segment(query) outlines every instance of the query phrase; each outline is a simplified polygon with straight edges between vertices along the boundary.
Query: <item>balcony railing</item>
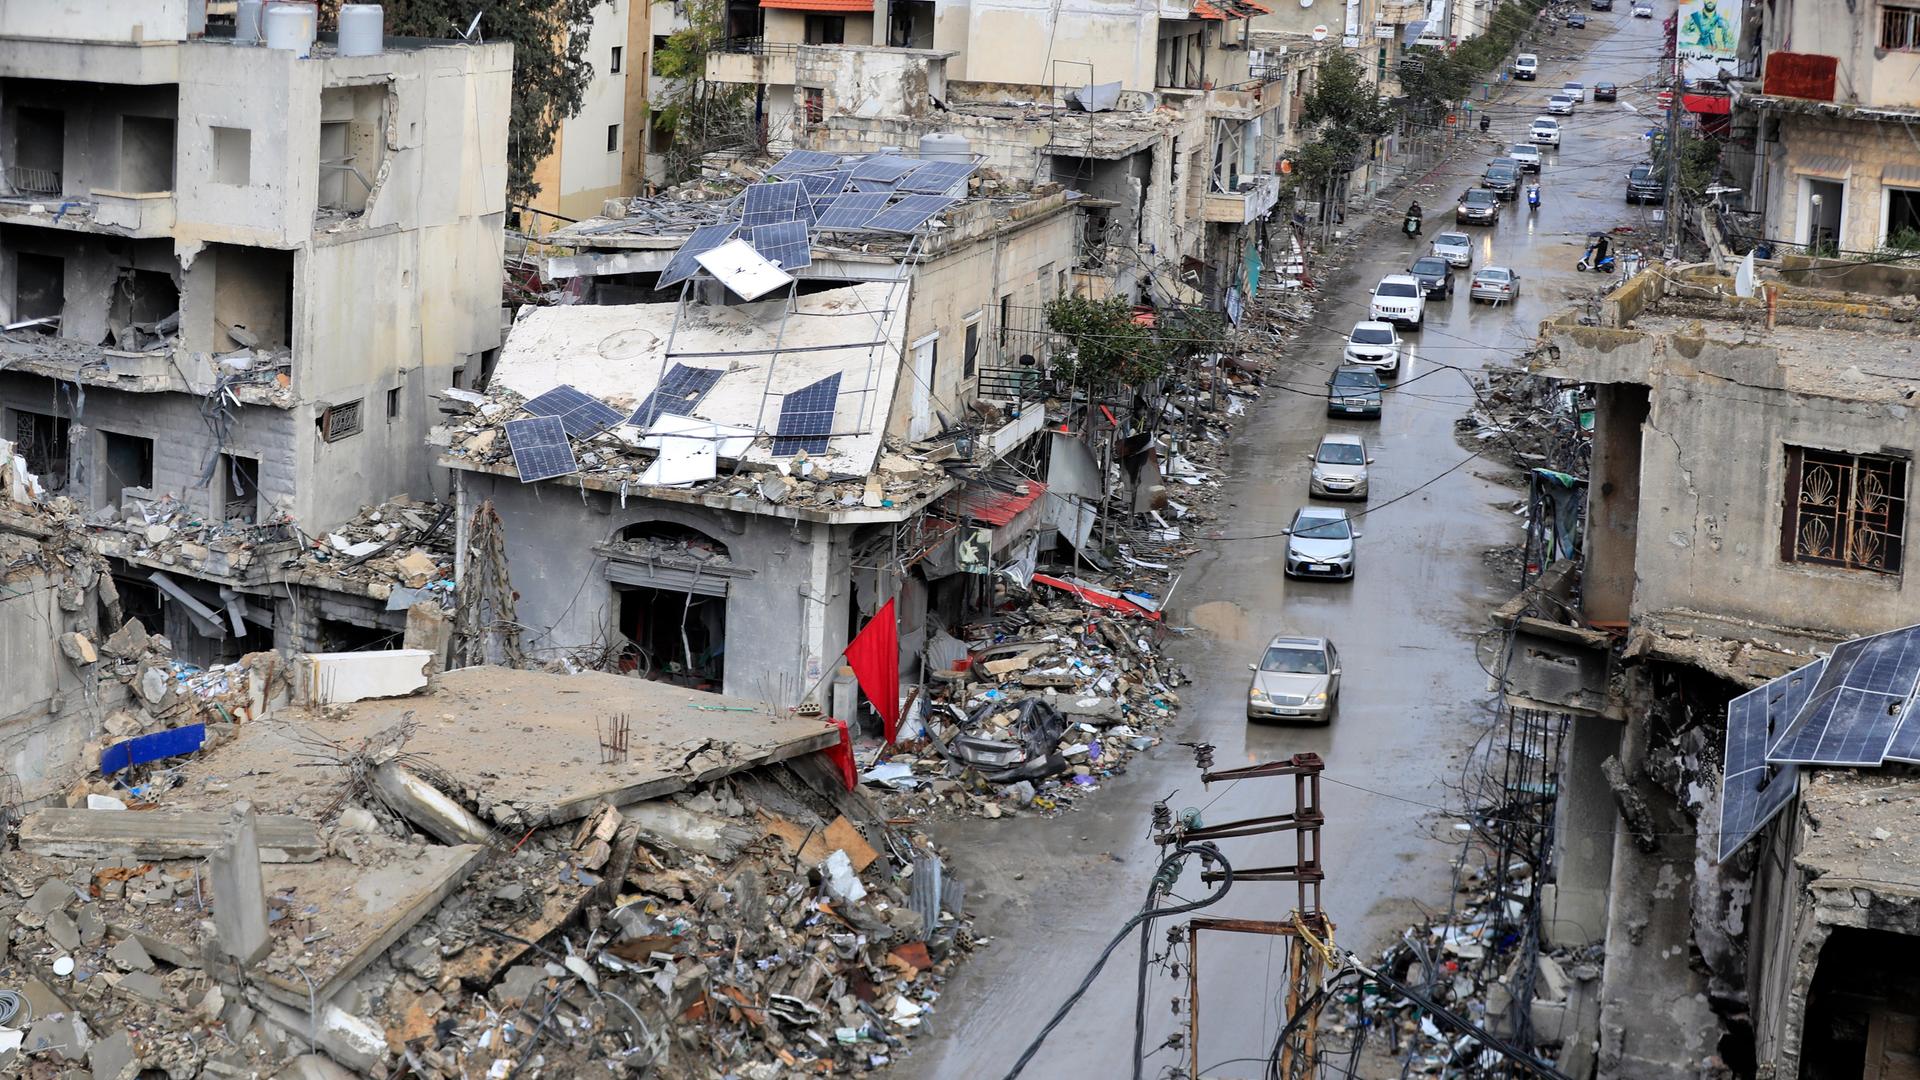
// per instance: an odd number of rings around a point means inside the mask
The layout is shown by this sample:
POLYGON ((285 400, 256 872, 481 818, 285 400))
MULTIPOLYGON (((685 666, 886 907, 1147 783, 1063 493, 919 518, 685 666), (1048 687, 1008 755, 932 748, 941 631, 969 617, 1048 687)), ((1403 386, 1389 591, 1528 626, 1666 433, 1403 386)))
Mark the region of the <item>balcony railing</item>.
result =
POLYGON ((62 190, 62 177, 59 171, 41 168, 21 166, 8 166, 4 172, 8 184, 14 192, 25 195, 39 195, 58 196, 62 190))
POLYGON ((1246 224, 1259 220, 1271 211, 1277 203, 1279 191, 1279 178, 1271 174, 1259 174, 1249 177, 1240 177, 1236 190, 1229 192, 1216 191, 1208 193, 1203 204, 1203 221, 1230 224, 1246 224))
POLYGON ((793 43, 769 43, 760 38, 738 38, 726 40, 721 49, 707 55, 706 78, 713 82, 755 85, 792 85, 795 80, 796 58, 799 46, 793 43))

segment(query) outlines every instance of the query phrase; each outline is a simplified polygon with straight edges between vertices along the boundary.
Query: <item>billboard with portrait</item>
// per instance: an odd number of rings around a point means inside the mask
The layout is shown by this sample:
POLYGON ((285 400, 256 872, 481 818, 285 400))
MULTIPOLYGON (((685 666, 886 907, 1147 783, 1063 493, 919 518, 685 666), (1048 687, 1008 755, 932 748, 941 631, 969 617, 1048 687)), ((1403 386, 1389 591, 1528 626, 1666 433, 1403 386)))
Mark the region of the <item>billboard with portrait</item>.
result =
POLYGON ((1679 4, 1676 43, 1683 78, 1689 82, 1714 79, 1723 68, 1731 74, 1737 71, 1737 49, 1741 26, 1741 0, 1682 0, 1679 4))

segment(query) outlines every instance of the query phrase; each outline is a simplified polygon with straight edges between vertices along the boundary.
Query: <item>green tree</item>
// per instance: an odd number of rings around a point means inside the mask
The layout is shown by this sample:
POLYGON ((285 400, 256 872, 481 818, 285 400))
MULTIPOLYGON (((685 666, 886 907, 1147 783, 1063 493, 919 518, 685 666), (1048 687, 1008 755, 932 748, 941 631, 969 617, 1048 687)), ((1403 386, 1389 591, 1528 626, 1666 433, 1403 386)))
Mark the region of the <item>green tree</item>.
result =
MULTIPOLYGON (((552 151, 561 122, 579 112, 594 69, 586 57, 592 13, 599 0, 495 0, 479 5, 470 0, 383 0, 387 30, 394 35, 445 39, 463 36, 479 10, 478 36, 481 40, 513 44, 513 87, 508 136, 508 195, 511 202, 524 203, 540 193, 533 171, 552 151)), ((337 0, 326 3, 322 18, 331 22, 336 16, 337 0)))
POLYGON ((1153 328, 1139 324, 1129 303, 1120 297, 1096 300, 1071 295, 1050 302, 1044 307, 1048 328, 1065 339, 1067 350, 1053 360, 1054 375, 1069 383, 1085 382, 1099 388, 1117 384, 1134 386, 1162 375, 1175 353, 1153 328))
POLYGON ((1335 53, 1320 65, 1314 86, 1304 103, 1302 119, 1311 134, 1293 156, 1297 188, 1318 193, 1323 208, 1333 205, 1340 183, 1370 151, 1375 139, 1393 129, 1393 110, 1366 76, 1365 69, 1346 53, 1335 53))
POLYGON ((667 152, 667 182, 676 183, 697 175, 702 158, 711 150, 736 148, 760 142, 751 115, 752 87, 707 81, 705 74, 708 56, 723 49, 726 38, 726 0, 684 0, 680 7, 688 25, 674 32, 654 56, 659 75, 672 83, 661 112, 661 121, 672 133, 672 142, 667 152))

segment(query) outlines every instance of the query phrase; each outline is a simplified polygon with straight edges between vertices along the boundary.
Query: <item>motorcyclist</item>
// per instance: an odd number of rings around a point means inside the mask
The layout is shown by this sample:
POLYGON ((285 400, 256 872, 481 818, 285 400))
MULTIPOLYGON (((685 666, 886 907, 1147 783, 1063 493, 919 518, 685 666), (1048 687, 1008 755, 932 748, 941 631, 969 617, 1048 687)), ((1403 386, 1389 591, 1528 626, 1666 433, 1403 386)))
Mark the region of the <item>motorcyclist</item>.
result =
POLYGON ((1540 206, 1541 196, 1540 185, 1536 180, 1528 184, 1526 192, 1527 200, 1530 208, 1536 209, 1540 206))
POLYGON ((1405 219, 1404 228, 1408 235, 1416 235, 1420 230, 1423 220, 1423 211, 1418 201, 1413 201, 1410 206, 1405 219))

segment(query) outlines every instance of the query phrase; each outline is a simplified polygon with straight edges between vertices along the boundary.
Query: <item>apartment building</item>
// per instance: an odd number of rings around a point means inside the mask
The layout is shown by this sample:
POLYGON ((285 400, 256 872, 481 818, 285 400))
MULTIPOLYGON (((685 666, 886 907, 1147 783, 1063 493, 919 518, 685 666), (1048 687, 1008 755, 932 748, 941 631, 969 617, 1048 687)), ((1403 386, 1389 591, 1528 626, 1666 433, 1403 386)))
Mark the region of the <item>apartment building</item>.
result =
POLYGON ((1736 96, 1736 107, 1750 119, 1758 152, 1748 206, 1763 212, 1761 233, 1773 247, 1825 254, 1876 252, 1888 247, 1920 245, 1920 149, 1911 132, 1920 115, 1920 4, 1882 0, 1837 12, 1832 5, 1804 0, 1779 0, 1763 9, 1749 5, 1747 19, 1760 19, 1759 32, 1747 40, 1760 79, 1736 96))
POLYGON ((596 217, 606 200, 643 191, 648 181, 658 181, 663 174, 658 168, 649 170, 650 99, 653 5, 644 0, 608 0, 595 8, 585 53, 593 73, 579 112, 561 121, 552 152, 537 166, 533 177, 541 189, 526 208, 534 212, 521 224, 530 233, 543 234, 565 221, 596 217))
MULTIPOLYGON (((331 528, 391 495, 432 495, 437 474, 424 438, 437 393, 474 377, 501 341, 501 272, 511 46, 375 37, 370 46, 294 32, 269 47, 254 33, 202 26, 189 3, 127 1, 104 5, 7 5, 0 19, 0 432, 38 480, 40 500, 85 515, 90 546, 108 557, 133 610, 144 609, 186 657, 204 663, 264 647, 322 648, 401 626, 406 615, 338 578, 290 576, 282 567, 331 528)), ((6 514, 7 527, 34 532, 35 514, 6 514)))

